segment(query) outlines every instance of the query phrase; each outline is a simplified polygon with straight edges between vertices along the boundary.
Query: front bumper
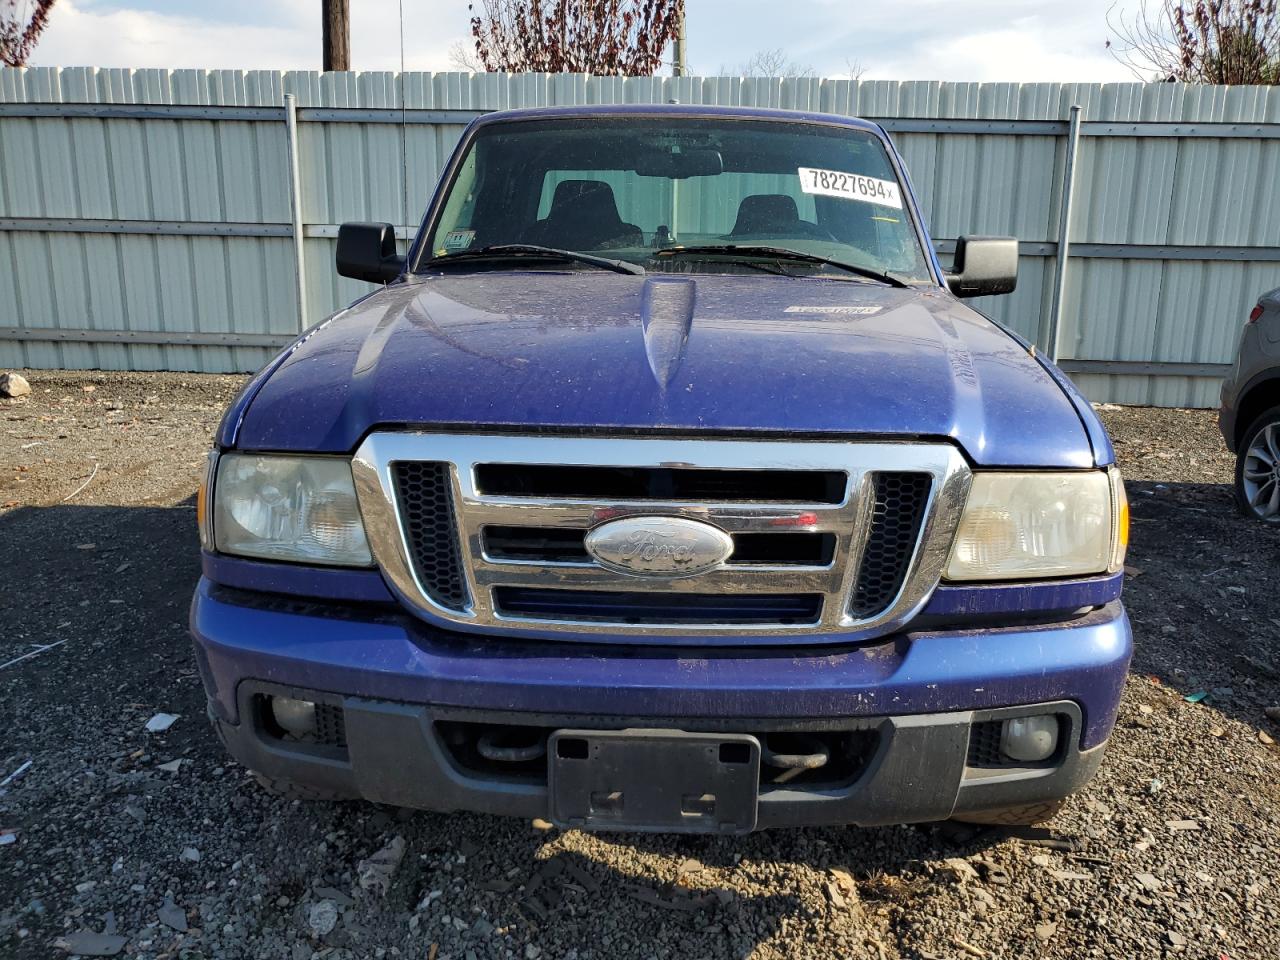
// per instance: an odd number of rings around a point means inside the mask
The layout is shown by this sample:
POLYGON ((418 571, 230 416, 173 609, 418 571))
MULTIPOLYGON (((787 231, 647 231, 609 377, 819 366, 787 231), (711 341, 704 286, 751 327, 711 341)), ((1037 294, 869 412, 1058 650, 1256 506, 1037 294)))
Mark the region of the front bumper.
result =
POLYGON ((1132 649, 1130 626, 1118 601, 1067 622, 1041 626, 901 634, 875 643, 844 647, 690 650, 525 642, 452 634, 383 608, 334 607, 231 590, 201 580, 190 619, 213 716, 233 755, 252 769, 380 802, 439 810, 467 809, 530 817, 547 815, 546 778, 491 776, 459 765, 439 733, 443 723, 619 729, 637 727, 764 734, 789 730, 841 731, 871 737, 875 747, 850 782, 816 788, 762 786, 758 826, 896 823, 942 819, 960 812, 1037 802, 1067 795, 1087 781, 1096 769, 1115 716, 1132 649), (976 770, 966 765, 972 724, 1037 712, 1056 712, 1063 720, 1063 746, 1050 764, 1032 768, 976 770), (272 738, 254 716, 254 696, 286 693, 342 706, 346 740, 342 751, 318 750, 272 738))

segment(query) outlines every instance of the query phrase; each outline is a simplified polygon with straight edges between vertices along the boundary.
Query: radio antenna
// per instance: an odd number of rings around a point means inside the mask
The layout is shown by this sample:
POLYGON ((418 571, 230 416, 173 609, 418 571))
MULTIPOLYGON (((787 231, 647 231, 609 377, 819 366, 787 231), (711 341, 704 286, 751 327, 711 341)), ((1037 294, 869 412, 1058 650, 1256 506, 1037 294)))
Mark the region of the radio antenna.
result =
POLYGON ((402 121, 401 127, 402 177, 402 213, 401 222, 407 229, 409 225, 409 196, 407 156, 406 80, 405 75, 405 40, 403 0, 399 0, 400 56, 400 90, 402 121))

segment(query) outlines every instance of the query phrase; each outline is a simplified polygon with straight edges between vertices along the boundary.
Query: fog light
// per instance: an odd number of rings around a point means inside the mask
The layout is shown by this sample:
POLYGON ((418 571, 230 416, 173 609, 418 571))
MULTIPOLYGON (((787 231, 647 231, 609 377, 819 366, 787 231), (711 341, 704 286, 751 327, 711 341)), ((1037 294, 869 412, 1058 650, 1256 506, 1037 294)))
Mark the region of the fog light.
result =
POLYGON ((1053 755, 1057 747, 1059 728, 1057 715, 1039 715, 1006 720, 1003 725, 1001 739, 1001 752, 1010 758, 1022 762, 1036 762, 1045 760, 1053 755))
POLYGON ((315 733, 315 716, 316 706, 315 702, 282 697, 271 697, 272 712, 275 720, 282 729, 296 737, 301 738, 315 733))

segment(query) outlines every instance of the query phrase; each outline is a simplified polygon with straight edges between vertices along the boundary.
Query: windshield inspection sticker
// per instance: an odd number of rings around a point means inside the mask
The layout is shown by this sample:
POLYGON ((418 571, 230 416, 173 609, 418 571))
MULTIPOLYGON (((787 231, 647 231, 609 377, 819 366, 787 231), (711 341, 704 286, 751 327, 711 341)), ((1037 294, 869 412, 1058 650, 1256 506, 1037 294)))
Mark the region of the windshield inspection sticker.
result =
POLYGON ((898 183, 865 176, 843 172, 802 167, 798 169, 802 189, 804 193, 851 199, 900 209, 903 207, 898 183))
POLYGON ((448 232, 444 239, 443 249, 447 251, 452 251, 463 250, 469 248, 474 240, 475 234, 475 230, 454 230, 448 232))

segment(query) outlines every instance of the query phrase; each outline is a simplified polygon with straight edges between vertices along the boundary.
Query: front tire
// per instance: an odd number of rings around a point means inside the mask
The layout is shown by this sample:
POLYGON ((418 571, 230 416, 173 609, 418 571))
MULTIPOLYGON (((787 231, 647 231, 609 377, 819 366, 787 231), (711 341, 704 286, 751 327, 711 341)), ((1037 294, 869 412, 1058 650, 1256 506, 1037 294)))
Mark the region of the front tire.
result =
POLYGON ((335 791, 302 783, 284 778, 273 778, 254 771, 253 776, 261 788, 271 795, 284 799, 311 802, 335 802, 356 799, 350 795, 335 791))
POLYGON ((1280 525, 1280 407, 1274 407, 1261 415, 1248 427, 1238 448, 1234 490, 1238 508, 1246 516, 1270 524, 1280 525))
POLYGON ((1029 826, 1039 824, 1050 820, 1060 812, 1066 802, 1065 798, 984 811, 977 811, 956 815, 951 819, 963 823, 988 825, 1029 826))

